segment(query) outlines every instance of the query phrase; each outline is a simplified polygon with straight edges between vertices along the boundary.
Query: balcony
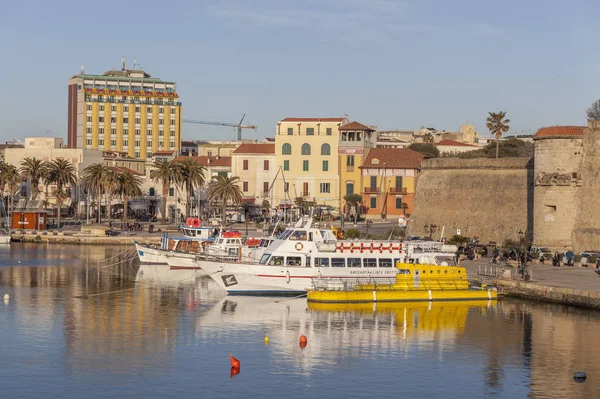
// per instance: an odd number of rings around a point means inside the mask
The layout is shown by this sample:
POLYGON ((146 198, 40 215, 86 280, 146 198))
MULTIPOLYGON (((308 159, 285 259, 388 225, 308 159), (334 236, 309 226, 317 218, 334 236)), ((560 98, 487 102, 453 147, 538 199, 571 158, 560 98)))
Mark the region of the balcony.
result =
POLYGON ((354 172, 355 168, 354 166, 346 166, 346 172, 354 172))
POLYGON ((379 194, 379 188, 377 187, 365 187, 364 190, 365 194, 379 194))
POLYGON ((390 191, 389 192, 390 194, 399 195, 406 195, 407 193, 407 189, 404 187, 390 187, 390 191))

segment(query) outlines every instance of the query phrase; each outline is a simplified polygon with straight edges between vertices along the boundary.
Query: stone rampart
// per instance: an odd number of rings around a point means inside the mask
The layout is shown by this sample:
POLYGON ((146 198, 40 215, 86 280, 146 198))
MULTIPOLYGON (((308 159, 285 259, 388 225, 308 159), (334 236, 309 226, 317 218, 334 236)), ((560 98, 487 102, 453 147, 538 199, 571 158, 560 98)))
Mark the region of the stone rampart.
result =
POLYGON ((492 159, 488 158, 462 159, 439 158, 424 161, 416 184, 415 207, 408 224, 408 233, 421 236, 430 235, 425 230, 425 225, 436 225, 432 236, 438 240, 444 227, 444 237, 451 237, 460 229, 461 236, 478 236, 482 242, 496 241, 500 243, 506 238, 517 239, 522 235, 531 235, 533 230, 533 158, 514 158, 492 159))

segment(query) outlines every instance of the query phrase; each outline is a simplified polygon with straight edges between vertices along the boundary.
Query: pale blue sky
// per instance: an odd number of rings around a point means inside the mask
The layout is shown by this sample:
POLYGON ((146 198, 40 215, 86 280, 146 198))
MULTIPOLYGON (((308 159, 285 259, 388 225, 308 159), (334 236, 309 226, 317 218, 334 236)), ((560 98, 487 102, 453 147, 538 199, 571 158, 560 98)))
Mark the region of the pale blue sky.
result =
MULTIPOLYGON (((101 73, 118 65, 123 55, 130 66, 134 57, 151 75, 177 82, 185 118, 234 121, 247 112, 247 122, 259 125, 258 132, 245 131, 246 137, 274 136, 276 121, 287 116, 343 116, 384 129, 416 129, 423 125, 446 130, 457 129, 460 124, 471 120, 481 134, 486 135, 485 120, 488 111, 507 110, 513 132, 533 133, 541 126, 564 124, 585 124, 585 109, 600 96, 600 53, 597 49, 599 0, 452 0, 303 0, 94 1, 0 0, 0 142, 15 137, 52 135, 66 138, 67 114, 67 80, 84 64, 87 73, 101 73)), ((232 139, 236 133, 229 129, 184 124, 183 139, 232 139)))

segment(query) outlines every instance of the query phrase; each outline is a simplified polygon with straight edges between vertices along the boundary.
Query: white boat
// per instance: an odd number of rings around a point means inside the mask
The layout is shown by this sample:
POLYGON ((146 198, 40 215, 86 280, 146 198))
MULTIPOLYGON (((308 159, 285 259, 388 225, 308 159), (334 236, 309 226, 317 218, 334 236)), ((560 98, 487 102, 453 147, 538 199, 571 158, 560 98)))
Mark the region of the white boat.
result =
POLYGON ((253 295, 295 295, 302 294, 323 279, 345 281, 372 281, 390 283, 394 281, 397 270, 394 265, 400 261, 415 263, 442 264, 451 265, 454 258, 455 245, 443 247, 443 243, 415 241, 405 244, 411 248, 404 248, 400 241, 337 241, 331 230, 312 227, 311 222, 301 220, 293 227, 287 228, 264 252, 259 262, 235 261, 228 259, 198 257, 192 262, 203 270, 230 294, 253 295))
POLYGON ((10 244, 11 240, 11 235, 8 233, 0 233, 0 244, 7 245, 5 244, 10 244))
POLYGON ((141 265, 136 276, 136 282, 150 282, 163 285, 171 285, 194 284, 197 277, 202 276, 199 270, 172 270, 161 265, 151 265, 147 264, 145 265, 141 265))

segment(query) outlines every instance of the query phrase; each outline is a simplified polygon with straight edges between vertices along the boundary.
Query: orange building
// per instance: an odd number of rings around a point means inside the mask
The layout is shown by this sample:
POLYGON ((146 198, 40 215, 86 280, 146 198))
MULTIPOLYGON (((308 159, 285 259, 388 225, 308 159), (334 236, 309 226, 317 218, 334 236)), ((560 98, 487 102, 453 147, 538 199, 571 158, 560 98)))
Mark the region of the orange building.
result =
POLYGON ((360 166, 361 171, 363 198, 367 218, 386 217, 392 217, 411 213, 413 208, 416 178, 424 156, 418 152, 405 148, 373 148, 369 152, 362 166, 360 166))
POLYGON ((12 228, 22 230, 46 230, 47 224, 47 211, 43 210, 23 210, 19 211, 12 211, 12 228))

